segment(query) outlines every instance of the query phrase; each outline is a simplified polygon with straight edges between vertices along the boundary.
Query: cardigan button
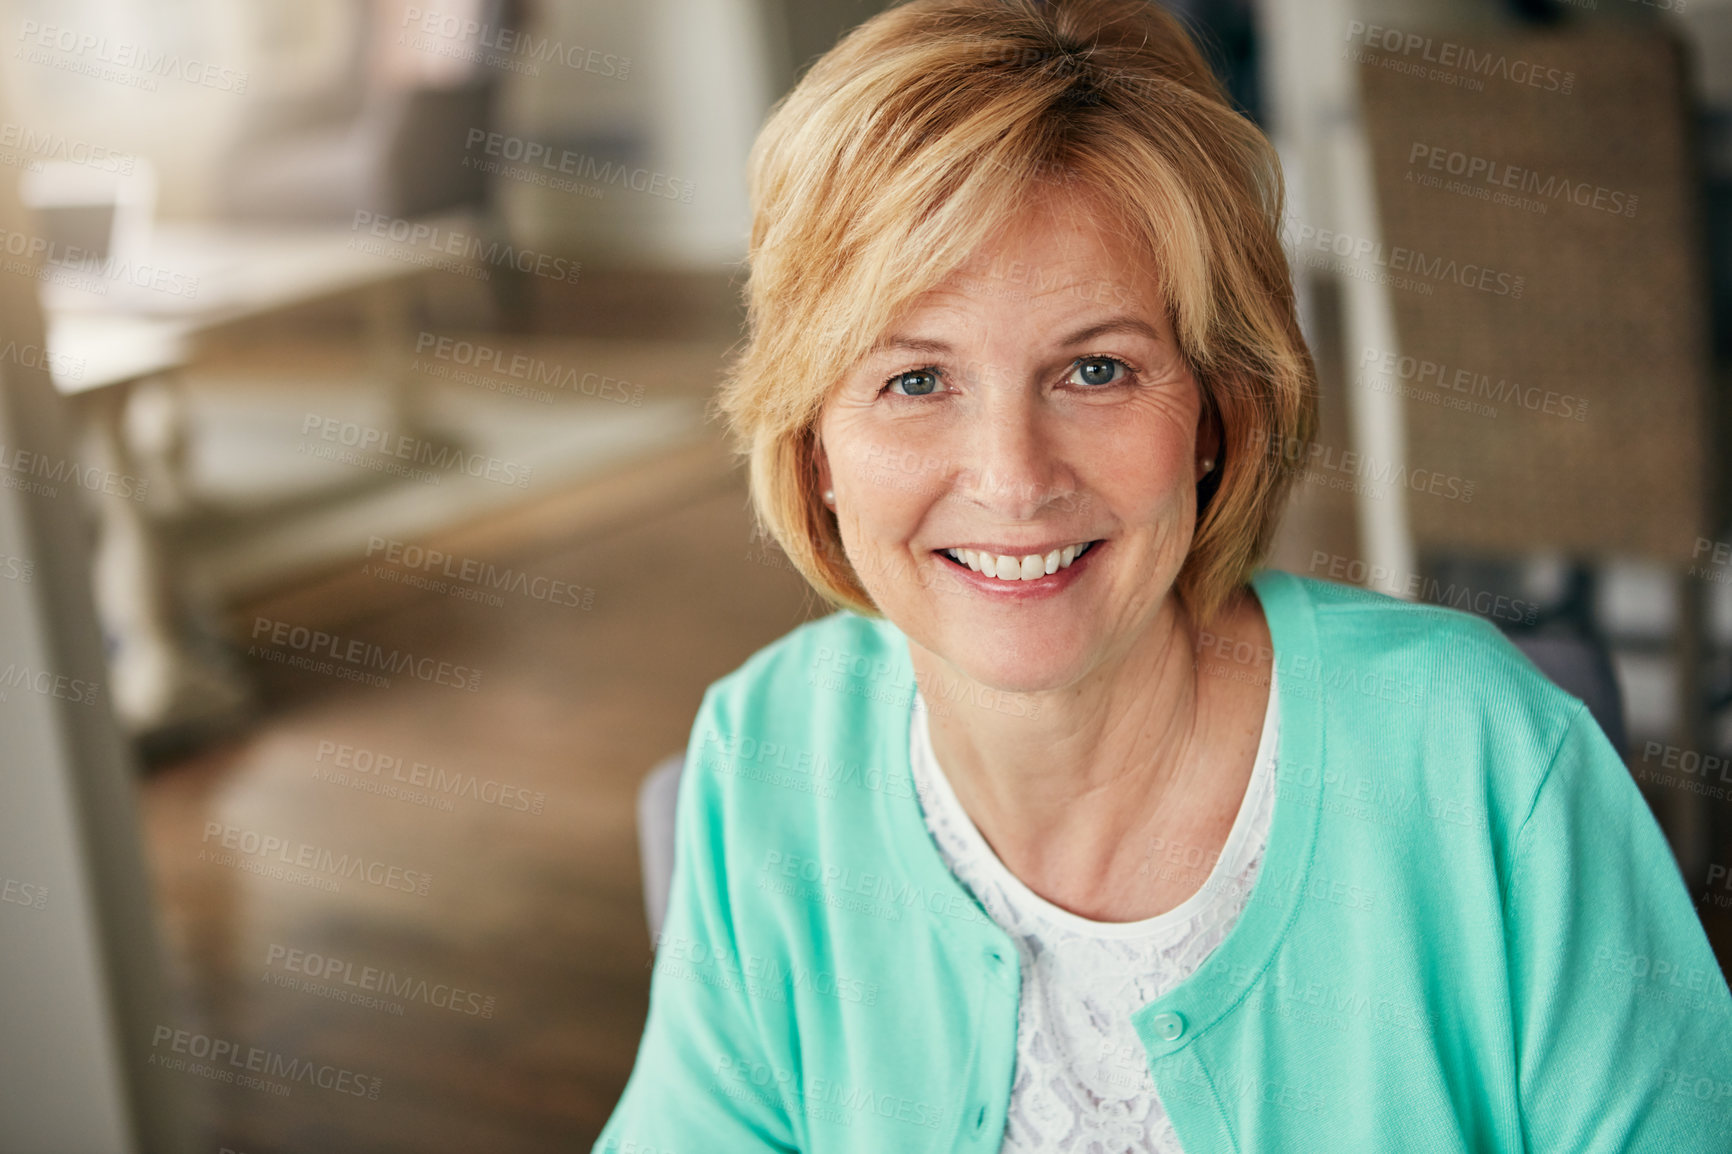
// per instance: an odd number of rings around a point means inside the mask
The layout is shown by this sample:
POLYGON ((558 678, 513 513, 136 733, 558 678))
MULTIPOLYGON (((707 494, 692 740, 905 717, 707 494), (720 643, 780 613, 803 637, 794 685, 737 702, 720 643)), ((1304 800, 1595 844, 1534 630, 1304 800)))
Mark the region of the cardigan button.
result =
POLYGON ((1153 1016, 1151 1025, 1156 1036, 1165 1041, 1176 1041, 1184 1034, 1186 1024, 1182 1015, 1174 1012, 1166 1012, 1153 1016))

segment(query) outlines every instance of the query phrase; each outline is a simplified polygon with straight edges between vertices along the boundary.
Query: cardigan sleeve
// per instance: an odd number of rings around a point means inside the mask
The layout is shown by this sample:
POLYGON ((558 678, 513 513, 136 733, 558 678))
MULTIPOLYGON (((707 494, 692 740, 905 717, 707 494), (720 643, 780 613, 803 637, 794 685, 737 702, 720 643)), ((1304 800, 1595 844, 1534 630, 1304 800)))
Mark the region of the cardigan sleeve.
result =
POLYGON ((1578 708, 1534 797, 1531 810, 1516 838, 1504 909, 1525 1149, 1536 1152, 1732 1152, 1732 1000, 1670 849, 1623 762, 1585 708, 1578 708))
POLYGON ((748 994, 753 980, 742 971, 726 874, 726 802, 715 770, 706 766, 704 751, 720 738, 721 716, 715 686, 706 693, 690 740, 676 808, 674 872, 663 931, 658 938, 648 1017, 629 1083, 594 1148, 595 1154, 752 1154, 795 1150, 784 1093, 790 1075, 771 1061, 762 1043, 763 1025, 748 994))

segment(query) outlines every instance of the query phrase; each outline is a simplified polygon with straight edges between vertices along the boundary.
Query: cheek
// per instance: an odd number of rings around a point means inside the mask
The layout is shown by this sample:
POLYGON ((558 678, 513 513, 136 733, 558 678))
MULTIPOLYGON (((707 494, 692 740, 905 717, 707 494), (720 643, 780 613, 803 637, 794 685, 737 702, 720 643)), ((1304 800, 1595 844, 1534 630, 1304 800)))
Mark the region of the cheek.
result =
POLYGON ((908 577, 912 567, 907 547, 919 525, 922 510, 930 503, 876 470, 848 474, 838 480, 845 504, 838 521, 843 545, 859 577, 869 590, 888 579, 908 577))
POLYGON ((922 445, 888 436, 868 436, 857 439, 851 438, 844 453, 833 455, 832 464, 838 490, 844 492, 863 537, 879 543, 894 544, 913 536, 926 510, 942 496, 947 474, 946 461, 922 445))
POLYGON ((1187 446, 1164 442, 1152 446, 1146 440, 1140 444, 1128 444, 1092 455, 1091 489, 1104 495, 1131 520, 1164 519, 1187 507, 1186 493, 1194 493, 1193 467, 1187 446))

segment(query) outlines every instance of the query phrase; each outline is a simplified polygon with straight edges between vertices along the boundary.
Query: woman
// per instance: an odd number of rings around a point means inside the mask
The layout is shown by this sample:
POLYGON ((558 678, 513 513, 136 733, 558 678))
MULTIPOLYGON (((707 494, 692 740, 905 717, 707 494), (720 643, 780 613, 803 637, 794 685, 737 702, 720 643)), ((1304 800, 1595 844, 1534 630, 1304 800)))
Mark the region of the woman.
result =
POLYGON ((1663 839, 1618 757, 1590 717, 1479 619, 1258 568, 1313 423, 1315 389, 1278 240, 1281 182, 1269 147, 1231 107, 1175 21, 1138 0, 918 0, 870 20, 819 61, 771 117, 752 156, 751 339, 721 397, 747 454, 758 518, 838 613, 795 630, 709 689, 694 727, 679 804, 677 868, 637 1068, 597 1148, 604 1151, 1543 1151, 1732 1150, 1732 1003, 1663 839))

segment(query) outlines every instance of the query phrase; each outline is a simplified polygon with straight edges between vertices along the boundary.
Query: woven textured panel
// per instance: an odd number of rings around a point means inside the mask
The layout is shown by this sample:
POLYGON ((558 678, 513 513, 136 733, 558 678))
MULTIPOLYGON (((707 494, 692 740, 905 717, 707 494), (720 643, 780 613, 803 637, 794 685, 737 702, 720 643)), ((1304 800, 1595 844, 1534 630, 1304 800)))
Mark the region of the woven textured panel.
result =
MULTIPOLYGON (((1681 52, 1658 33, 1626 28, 1615 33, 1526 36, 1470 43, 1442 36, 1360 37, 1347 50, 1359 60, 1384 239, 1370 262, 1390 283, 1404 361, 1383 350, 1347 349, 1347 370, 1406 396, 1409 462, 1473 485, 1471 499, 1440 497, 1412 483, 1407 498, 1419 545, 1491 553, 1556 548, 1584 556, 1624 555, 1687 563, 1698 534, 1707 535, 1709 434, 1705 294, 1681 52)), ((1315 241, 1301 251, 1334 259, 1350 242, 1332 237, 1326 254, 1315 241)))

